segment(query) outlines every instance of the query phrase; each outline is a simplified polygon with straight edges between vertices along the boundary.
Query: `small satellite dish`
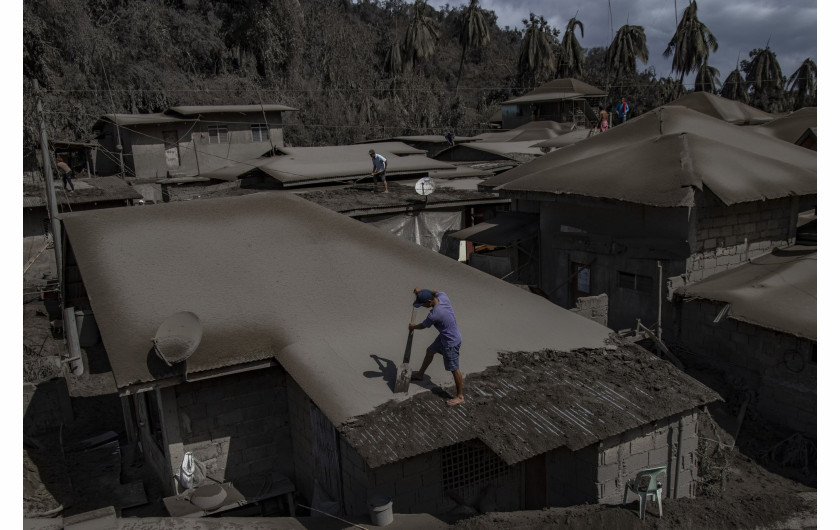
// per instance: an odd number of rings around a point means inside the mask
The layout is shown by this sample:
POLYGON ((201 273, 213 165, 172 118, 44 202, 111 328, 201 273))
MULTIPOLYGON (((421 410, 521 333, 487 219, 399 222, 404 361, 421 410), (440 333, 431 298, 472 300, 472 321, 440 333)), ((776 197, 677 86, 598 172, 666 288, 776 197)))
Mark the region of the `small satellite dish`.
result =
POLYGON ((159 327, 153 341, 156 354, 169 366, 185 361, 197 349, 202 337, 202 326, 198 317, 193 312, 183 311, 174 314, 167 318, 159 327))
POLYGON ((425 196, 429 195, 435 191, 435 185, 433 179, 430 177, 424 177, 417 181, 415 185, 415 189, 418 194, 425 196))

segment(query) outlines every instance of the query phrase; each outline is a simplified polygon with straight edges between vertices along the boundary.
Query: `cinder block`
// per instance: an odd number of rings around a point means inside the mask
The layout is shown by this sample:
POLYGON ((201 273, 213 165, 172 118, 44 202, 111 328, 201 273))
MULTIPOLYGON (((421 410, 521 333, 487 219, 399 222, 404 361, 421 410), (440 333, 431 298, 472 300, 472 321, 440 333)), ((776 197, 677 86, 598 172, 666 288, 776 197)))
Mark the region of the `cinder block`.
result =
POLYGON ((625 459, 625 469, 627 470, 627 474, 633 474, 647 467, 648 463, 648 453, 640 453, 642 454, 631 455, 625 459))
POLYGON ((669 452, 669 448, 667 444, 666 445, 652 450, 648 453, 648 466, 658 466, 667 464, 669 452))
POLYGON ((633 455, 650 451, 654 448, 654 444, 652 436, 644 436, 635 439, 630 442, 630 454, 633 455))
POLYGON ((597 466, 596 470, 595 477, 596 482, 603 483, 609 481, 614 481, 618 479, 619 473, 619 466, 616 462, 612 464, 597 466))

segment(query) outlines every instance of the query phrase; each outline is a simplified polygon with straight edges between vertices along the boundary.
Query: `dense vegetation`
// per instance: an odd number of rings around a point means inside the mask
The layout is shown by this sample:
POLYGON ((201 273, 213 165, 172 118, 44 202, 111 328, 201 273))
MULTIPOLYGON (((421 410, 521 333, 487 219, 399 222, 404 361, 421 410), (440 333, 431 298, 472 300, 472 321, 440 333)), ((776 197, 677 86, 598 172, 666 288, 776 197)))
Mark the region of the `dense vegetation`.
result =
POLYGON ((65 140, 89 140, 93 123, 105 112, 159 112, 172 105, 283 103, 299 109, 286 126, 286 140, 293 145, 339 144, 402 134, 440 133, 447 128, 466 135, 483 129, 500 102, 556 77, 572 76, 608 90, 612 102, 621 93, 633 102, 637 114, 682 95, 681 78, 696 72, 695 86, 775 112, 816 104, 816 65, 808 58, 788 83, 769 47, 755 50, 721 85, 718 72, 707 63, 717 46, 713 33, 698 20, 696 2, 689 5, 667 50, 679 79, 657 78, 651 70, 636 71, 637 59, 645 64, 649 55, 642 26, 622 26, 609 48, 582 49, 576 38, 584 32, 584 22, 572 18, 562 34, 534 13, 520 30, 498 27, 496 14, 482 9, 479 0, 454 8, 433 9, 419 0, 413 4, 400 0, 159 0, 24 0, 24 147, 30 149, 37 145, 36 98, 43 100, 50 137, 65 140), (33 79, 41 85, 40 94, 34 92, 33 79))

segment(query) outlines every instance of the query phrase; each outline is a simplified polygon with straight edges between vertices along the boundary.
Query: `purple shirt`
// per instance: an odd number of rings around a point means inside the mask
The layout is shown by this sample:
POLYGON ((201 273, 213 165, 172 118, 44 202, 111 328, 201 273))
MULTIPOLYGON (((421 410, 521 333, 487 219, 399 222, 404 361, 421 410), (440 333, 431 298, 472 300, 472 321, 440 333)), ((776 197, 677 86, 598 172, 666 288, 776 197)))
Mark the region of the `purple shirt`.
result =
POLYGON ((460 333, 450 301, 447 295, 442 292, 438 292, 436 296, 438 303, 432 308, 427 317, 422 323, 425 328, 433 326, 438 330, 441 340, 441 344, 445 347, 451 347, 460 344, 462 339, 460 333))

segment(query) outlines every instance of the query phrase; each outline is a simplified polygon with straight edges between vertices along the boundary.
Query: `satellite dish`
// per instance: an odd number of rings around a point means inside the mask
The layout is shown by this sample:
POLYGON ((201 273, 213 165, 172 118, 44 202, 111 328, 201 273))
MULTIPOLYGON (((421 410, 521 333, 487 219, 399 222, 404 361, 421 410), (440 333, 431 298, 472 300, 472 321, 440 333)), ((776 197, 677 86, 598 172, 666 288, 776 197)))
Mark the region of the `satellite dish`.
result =
POLYGON ((418 194, 424 196, 429 195, 435 191, 435 185, 433 179, 430 177, 424 177, 417 181, 415 185, 415 189, 418 194))
POLYGON ((156 354, 169 366, 182 362, 191 356, 198 346, 202 337, 202 326, 198 317, 193 312, 183 311, 174 314, 167 318, 159 327, 153 341, 156 354))

